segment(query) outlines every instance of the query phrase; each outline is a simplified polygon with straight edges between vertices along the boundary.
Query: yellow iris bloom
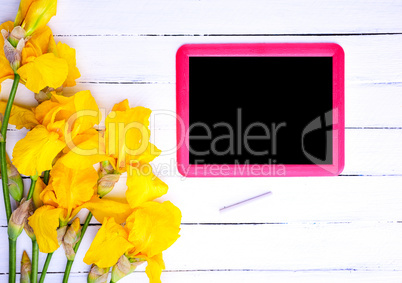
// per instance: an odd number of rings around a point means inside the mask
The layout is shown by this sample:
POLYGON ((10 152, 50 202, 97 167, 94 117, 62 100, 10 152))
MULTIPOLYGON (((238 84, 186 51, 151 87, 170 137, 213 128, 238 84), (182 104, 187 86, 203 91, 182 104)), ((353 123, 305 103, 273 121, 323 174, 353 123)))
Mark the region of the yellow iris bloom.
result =
MULTIPOLYGON (((56 44, 50 27, 44 26, 34 33, 30 39, 26 43, 21 52, 21 67, 18 68, 17 72, 20 76, 21 82, 25 84, 27 88, 36 93, 38 93, 47 87, 54 89, 62 87, 70 87, 76 84, 75 80, 80 77, 80 73, 76 65, 76 54, 75 50, 67 45, 60 42, 56 44)), ((0 48, 0 83, 7 79, 12 79, 14 76, 14 72, 4 52, 3 48, 0 48)), ((8 33, 13 31, 12 22, 6 22, 0 26, 0 30, 5 29, 8 33)), ((0 47, 4 46, 4 40, 2 36, 0 39, 0 47)))
POLYGON ((127 188, 126 196, 128 201, 133 209, 144 202, 153 200, 167 193, 168 187, 163 181, 153 174, 151 166, 149 164, 153 159, 160 155, 161 151, 156 146, 149 142, 150 136, 149 121, 151 110, 143 107, 137 107, 131 108, 127 99, 114 106, 112 110, 106 118, 105 122, 106 130, 98 133, 94 132, 88 134, 88 137, 81 141, 77 140, 74 144, 78 147, 74 150, 65 149, 66 156, 62 157, 63 162, 66 166, 78 168, 85 168, 99 162, 107 160, 113 165, 115 175, 127 172, 127 188))
POLYGON ((105 134, 106 154, 114 159, 113 165, 116 171, 120 173, 127 171, 127 188, 126 197, 130 205, 134 208, 146 201, 150 201, 167 193, 168 186, 156 176, 153 174, 151 166, 149 164, 154 158, 160 155, 161 151, 156 146, 149 142, 150 137, 149 120, 151 113, 150 109, 142 107, 138 107, 130 108, 127 99, 113 106, 112 112, 105 118, 106 129, 105 134))
POLYGON ((125 255, 133 262, 147 261, 148 265, 146 271, 151 283, 159 283, 161 273, 164 268, 164 263, 162 257, 162 252, 171 246, 179 237, 181 214, 180 210, 170 202, 168 201, 162 203, 152 202, 146 202, 135 208, 127 219, 124 227, 116 223, 114 218, 110 217, 105 218, 102 225, 85 256, 84 262, 88 264, 95 264, 101 268, 108 268, 116 264, 121 256, 125 255))
POLYGON ((81 91, 70 97, 65 97, 60 95, 54 94, 51 99, 42 103, 33 111, 34 119, 32 115, 28 115, 30 123, 25 123, 27 119, 21 119, 23 123, 17 125, 17 127, 23 124, 27 127, 34 125, 35 119, 37 124, 25 137, 16 143, 13 153, 13 162, 20 173, 29 176, 40 175, 43 171, 51 169, 54 160, 59 153, 67 146, 71 146, 72 140, 81 134, 84 134, 100 121, 100 115, 98 107, 95 100, 89 91, 81 91))
POLYGON ((26 32, 26 36, 30 36, 37 30, 47 25, 47 24, 54 15, 56 15, 57 5, 57 0, 21 0, 18 12, 15 19, 14 26, 21 26, 26 32))
POLYGON ((69 221, 83 208, 89 209, 98 221, 102 221, 107 216, 113 216, 120 223, 124 221, 131 211, 128 203, 109 200, 100 200, 96 193, 96 187, 98 176, 96 170, 92 167, 78 170, 69 168, 65 166, 61 162, 57 162, 54 166, 50 173, 49 185, 42 190, 39 197, 43 205, 35 210, 34 214, 29 219, 29 224, 33 229, 36 236, 40 251, 45 253, 49 253, 54 251, 60 246, 57 238, 57 228, 66 226, 69 221))
POLYGON ((81 76, 76 65, 76 55, 75 50, 67 45, 60 42, 56 45, 53 35, 49 27, 45 26, 32 36, 26 44, 22 52, 22 67, 18 68, 18 73, 28 89, 36 93, 38 93, 45 88, 48 87, 55 89, 63 86, 68 87, 76 85, 75 80, 81 76))

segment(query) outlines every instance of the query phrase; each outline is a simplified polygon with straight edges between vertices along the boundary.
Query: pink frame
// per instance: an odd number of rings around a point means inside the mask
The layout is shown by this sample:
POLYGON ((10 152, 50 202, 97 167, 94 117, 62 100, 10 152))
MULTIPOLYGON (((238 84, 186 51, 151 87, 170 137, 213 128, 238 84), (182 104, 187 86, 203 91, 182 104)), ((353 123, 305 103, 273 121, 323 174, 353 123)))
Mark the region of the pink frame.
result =
POLYGON ((342 172, 344 165, 344 51, 339 45, 332 43, 259 43, 257 44, 188 44, 180 47, 176 55, 176 81, 177 137, 177 159, 179 172, 186 177, 235 177, 304 176, 336 176, 342 172), (236 56, 247 57, 269 56, 292 57, 333 57, 333 109, 332 113, 333 123, 333 164, 327 165, 275 165, 262 165, 252 164, 242 165, 212 164, 194 165, 189 163, 189 138, 188 134, 189 122, 189 58, 197 56, 224 56, 231 57, 236 56))

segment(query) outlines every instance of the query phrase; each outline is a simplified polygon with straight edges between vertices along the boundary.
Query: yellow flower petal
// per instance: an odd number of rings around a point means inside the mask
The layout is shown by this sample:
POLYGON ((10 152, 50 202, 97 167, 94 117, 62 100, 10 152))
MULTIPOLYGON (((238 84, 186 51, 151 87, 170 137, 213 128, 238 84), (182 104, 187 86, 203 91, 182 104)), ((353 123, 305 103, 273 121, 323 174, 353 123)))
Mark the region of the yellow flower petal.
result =
POLYGON ((90 167, 97 163, 110 159, 113 160, 111 158, 105 155, 105 146, 102 138, 100 137, 101 133, 94 129, 90 129, 85 132, 74 137, 70 144, 69 142, 64 150, 63 149, 64 156, 60 158, 60 162, 63 162, 65 166, 72 168, 79 169, 90 167))
POLYGON ((72 120, 73 124, 73 137, 77 134, 82 133, 91 128, 95 125, 100 123, 101 118, 101 114, 98 106, 94 98, 89 90, 77 92, 74 96, 74 104, 77 116, 76 115, 76 120, 72 120))
POLYGON ((49 47, 54 41, 53 35, 51 29, 46 26, 39 30, 26 42, 25 46, 22 51, 21 56, 22 54, 22 65, 24 65, 35 60, 38 57, 47 53, 48 53, 49 47))
POLYGON ((131 155, 128 157, 130 161, 132 161, 144 163, 149 163, 161 154, 162 151, 159 149, 153 144, 149 142, 145 150, 140 152, 136 155, 131 155))
POLYGON ((70 141, 78 134, 83 133, 101 121, 101 115, 99 109, 95 100, 89 91, 81 91, 72 96, 66 97, 61 95, 53 94, 50 101, 46 101, 39 105, 35 111, 36 117, 44 126, 59 121, 66 121, 69 126, 69 136, 65 137, 70 141))
POLYGON ((140 254, 133 257, 133 258, 147 261, 147 266, 145 270, 146 273, 149 279, 149 283, 161 283, 161 279, 160 279, 162 271, 163 270, 165 269, 165 265, 163 259, 162 253, 160 253, 150 258, 144 255, 140 254))
POLYGON ((162 196, 167 193, 169 187, 165 183, 152 173, 152 167, 148 164, 141 164, 137 167, 131 166, 130 165, 127 177, 127 186, 126 197, 131 207, 134 208, 143 203, 147 201, 150 201, 162 196))
POLYGON ((79 71, 77 67, 76 66, 76 53, 75 49, 72 48, 67 45, 60 42, 58 42, 57 47, 57 56, 66 60, 68 64, 68 75, 66 80, 63 85, 63 86, 67 87, 71 87, 76 85, 76 84, 75 80, 79 78, 81 76, 79 71))
POLYGON ((47 24, 54 15, 56 15, 57 7, 57 0, 40 0, 38 1, 33 1, 29 7, 27 12, 21 25, 26 31, 27 36, 31 35, 37 30, 47 25, 47 24))
POLYGON ((62 86, 67 77, 68 73, 68 65, 65 59, 58 58, 53 53, 48 53, 38 57, 31 62, 24 65, 18 69, 18 74, 22 77, 20 78, 26 82, 26 87, 32 91, 37 93, 46 87, 50 87, 55 89, 62 86))
POLYGON ((128 250, 132 248, 132 244, 126 240, 128 235, 125 229, 120 225, 115 222, 113 218, 105 218, 102 226, 95 237, 84 258, 84 262, 89 265, 94 264, 101 268, 107 268, 112 266, 116 264, 119 258, 128 250))
POLYGON ((113 108, 112 107, 112 111, 125 111, 129 109, 130 109, 129 103, 128 99, 125 99, 125 100, 119 103, 115 104, 113 108))
POLYGON ((43 190, 45 189, 46 185, 42 180, 41 178, 38 178, 36 183, 35 185, 34 192, 32 197, 33 199, 34 205, 36 209, 42 206, 43 204, 42 200, 41 200, 40 196, 43 190))
MULTIPOLYGON (((17 129, 20 129, 24 127, 29 130, 33 128, 40 123, 36 120, 34 113, 31 110, 18 106, 14 104, 11 110, 9 124, 15 125, 17 129)), ((8 102, 2 101, 0 101, 0 113, 4 114, 7 103, 8 102)))
POLYGON ((31 5, 35 0, 21 0, 20 2, 19 9, 16 16, 15 21, 15 26, 21 25, 27 13, 29 8, 31 5))
POLYGON ((91 199, 94 194, 94 188, 97 184, 98 176, 96 170, 92 167, 78 170, 69 168, 60 162, 57 161, 50 173, 51 177, 51 185, 56 195, 58 206, 66 209, 68 215, 64 215, 65 218, 70 218, 73 209, 80 206, 91 199))
POLYGON ((48 205, 44 205, 37 209, 33 215, 29 219, 29 224, 33 229, 38 243, 39 249, 42 253, 50 253, 55 251, 59 246, 57 238, 57 229, 59 226, 59 220, 62 210, 48 205))
POLYGON ((145 203, 135 209, 133 213, 126 219, 126 228, 129 232, 129 241, 135 246, 130 252, 130 256, 141 253, 148 257, 152 257, 159 254, 171 246, 179 237, 181 214, 180 210, 170 202, 167 201, 163 203, 151 202, 145 203))
POLYGON ((33 176, 37 174, 41 174, 43 171, 51 169, 53 160, 64 147, 65 143, 59 140, 59 135, 49 131, 43 126, 39 125, 27 134, 26 137, 17 142, 14 148, 13 155, 13 163, 21 174, 29 176, 33 176))
POLYGON ((145 270, 146 273, 149 279, 149 283, 161 283, 161 278, 160 280, 161 274, 163 269, 165 269, 165 265, 163 260, 162 253, 156 255, 151 258, 147 258, 148 265, 147 266, 145 270))
POLYGON ((35 117, 38 121, 40 123, 45 126, 50 122, 54 112, 57 107, 59 107, 59 104, 50 100, 47 100, 38 105, 34 110, 35 117))
POLYGON ((106 217, 113 217, 117 223, 121 224, 125 222, 128 216, 131 214, 132 210, 126 201, 120 201, 107 199, 103 198, 101 199, 96 196, 91 199, 90 201, 85 203, 82 207, 90 210, 98 222, 102 223, 106 217))
MULTIPOLYGON (((14 73, 12 69, 11 68, 10 63, 5 56, 4 49, 4 41, 3 36, 0 35, 0 86, 0 92, 1 90, 1 83, 5 80, 14 78, 14 73)), ((11 32, 13 28, 13 22, 12 24, 11 20, 0 25, 0 31, 3 29, 9 32, 11 32)))
MULTIPOLYGON (((105 125, 106 123, 106 129, 105 133, 107 154, 117 159, 117 167, 120 172, 124 172, 126 167, 134 157, 139 156, 147 151, 149 146, 150 130, 148 129, 149 125, 149 118, 151 113, 150 109, 142 107, 134 107, 136 108, 131 108, 125 111, 112 111, 106 118, 105 125)), ((123 101, 123 102, 115 106, 115 109, 123 109, 128 107, 127 101, 123 101)))
POLYGON ((46 205, 50 205, 54 207, 58 207, 57 197, 56 196, 53 188, 51 184, 50 184, 44 188, 40 194, 40 200, 46 205))
POLYGON ((38 121, 49 129, 54 129, 58 132, 63 134, 66 142, 68 145, 75 144, 74 140, 77 135, 84 133, 92 128, 96 124, 98 124, 101 119, 101 115, 95 100, 89 91, 82 91, 77 93, 73 96, 67 97, 61 95, 53 94, 51 99, 40 104, 35 110, 35 116, 38 121), (65 125, 67 124, 66 132, 60 127, 65 125))

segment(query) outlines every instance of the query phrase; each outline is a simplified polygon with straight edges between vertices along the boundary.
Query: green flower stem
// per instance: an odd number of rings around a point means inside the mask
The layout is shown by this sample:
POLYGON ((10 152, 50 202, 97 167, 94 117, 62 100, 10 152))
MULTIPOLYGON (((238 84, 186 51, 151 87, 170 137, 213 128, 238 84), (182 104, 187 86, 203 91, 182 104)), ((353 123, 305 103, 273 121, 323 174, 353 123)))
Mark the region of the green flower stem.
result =
MULTIPOLYGON (((40 276, 39 283, 41 283, 45 282, 45 278, 46 276, 47 270, 49 267, 50 261, 52 260, 53 254, 54 253, 48 253, 46 257, 46 260, 44 266, 43 264, 42 272, 40 276)), ((44 174, 43 175, 43 181, 45 184, 46 186, 49 182, 49 176, 50 170, 46 170, 44 174)))
MULTIPOLYGON (((48 253, 46 259, 46 260, 42 269, 41 275, 40 278, 39 283, 43 283, 45 279, 49 265, 53 255, 53 253, 48 253)), ((46 170, 44 173, 44 177, 43 182, 47 185, 48 185, 50 174, 50 170, 46 170)))
POLYGON ((47 185, 48 185, 50 174, 50 170, 46 170, 44 173, 44 177, 43 182, 47 185))
MULTIPOLYGON (((31 278, 31 282, 37 282, 38 270, 39 250, 38 245, 36 239, 32 239, 32 253, 31 278)), ((31 176, 31 183, 27 198, 27 200, 31 199, 33 195, 38 176, 31 176)))
POLYGON ((15 283, 16 275, 16 241, 11 239, 9 239, 9 279, 9 283, 15 283))
MULTIPOLYGON (((2 184, 3 190, 3 195, 6 213, 7 219, 8 220, 10 219, 12 211, 11 207, 9 191, 8 184, 7 165, 6 160, 6 138, 9 118, 10 116, 13 103, 15 97, 19 82, 20 76, 17 74, 14 75, 14 80, 4 114, 3 121, 1 125, 0 146, 0 156, 2 184)), ((16 275, 16 241, 9 239, 9 282, 14 283, 16 275)))
POLYGON ((8 184, 7 166, 6 159, 6 139, 8 123, 11 112, 12 107, 15 97, 19 82, 20 76, 17 74, 14 75, 14 80, 8 101, 6 107, 3 120, 1 127, 0 146, 1 173, 3 189, 3 195, 7 218, 8 220, 11 216, 12 211, 11 208, 8 184))
POLYGON ((43 283, 45 279, 46 274, 51 260, 53 255, 53 253, 48 253, 46 259, 46 260, 43 267, 41 275, 39 282, 39 283, 43 283))
POLYGON ((32 240, 32 253, 31 278, 31 282, 37 282, 38 270, 38 264, 39 250, 38 245, 36 240, 32 240))
MULTIPOLYGON (((86 231, 90 222, 92 218, 92 214, 90 211, 81 230, 81 235, 79 240, 74 247, 74 252, 77 253, 79 247, 86 231)), ((67 283, 74 260, 68 260, 66 266, 63 279, 63 283, 67 283)))
POLYGON ((31 199, 33 195, 35 187, 37 180, 38 177, 36 176, 31 176, 31 183, 27 198, 27 200, 31 199))

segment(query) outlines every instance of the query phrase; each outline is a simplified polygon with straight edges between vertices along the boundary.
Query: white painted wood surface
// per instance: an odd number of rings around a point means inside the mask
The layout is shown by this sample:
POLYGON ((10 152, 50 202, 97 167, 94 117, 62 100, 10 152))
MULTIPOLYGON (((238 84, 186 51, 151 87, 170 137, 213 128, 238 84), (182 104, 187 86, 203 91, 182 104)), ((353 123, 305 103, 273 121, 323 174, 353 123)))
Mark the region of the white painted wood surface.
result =
MULTIPOLYGON (((99 105, 107 111, 117 102, 129 97, 131 105, 143 105, 155 110, 175 111, 175 52, 180 45, 188 43, 257 42, 336 42, 344 48, 346 57, 346 165, 341 177, 329 178, 290 178, 184 179, 179 176, 174 165, 175 121, 172 117, 155 115, 153 135, 156 145, 167 153, 153 163, 159 174, 170 186, 169 193, 162 198, 172 200, 183 212, 182 237, 165 254, 166 270, 162 275, 162 282, 388 282, 402 282, 402 99, 402 1, 347 1, 282 0, 278 1, 254 0, 197 0, 99 1, 59 0, 57 16, 49 23, 58 39, 77 49, 77 60, 82 76, 71 92, 87 89, 91 90, 99 105), (218 208, 269 191, 273 191, 272 195, 221 213, 218 208), (162 170, 167 163, 170 172, 162 170)), ((94 220, 84 240, 73 268, 70 282, 85 282, 89 267, 81 261, 99 226, 94 220)), ((0 282, 7 282, 6 230, 3 203, 1 198, 0 217, 0 282)), ((60 249, 54 256, 46 282, 60 282, 66 261, 60 249)), ((19 0, 5 0, 0 2, 0 21, 13 20, 18 7, 19 0)), ((35 103, 29 91, 20 86, 16 102, 28 106, 35 103)), ((7 149, 11 154, 14 143, 25 135, 26 131, 16 131, 10 126, 7 149)), ((142 266, 138 271, 120 282, 148 282, 142 266)), ((18 257, 23 249, 30 250, 30 242, 24 234, 18 241, 18 257)), ((7 98, 12 83, 6 81, 2 86, 1 99, 7 98)), ((119 183, 116 195, 124 193, 124 177, 119 183)), ((40 267, 45 259, 41 254, 40 267)))

